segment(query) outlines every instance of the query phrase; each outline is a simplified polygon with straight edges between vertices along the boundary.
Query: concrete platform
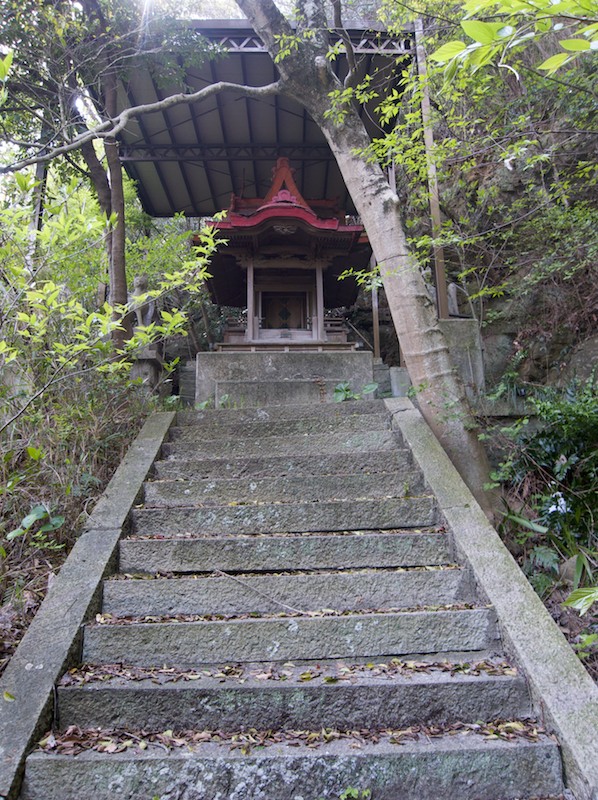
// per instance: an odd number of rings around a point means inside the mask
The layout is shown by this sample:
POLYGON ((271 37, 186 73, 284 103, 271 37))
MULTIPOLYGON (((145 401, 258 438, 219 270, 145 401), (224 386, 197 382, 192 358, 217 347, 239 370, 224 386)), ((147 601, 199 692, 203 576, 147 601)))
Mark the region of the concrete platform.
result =
MULTIPOLYGON (((227 423, 213 419, 209 421, 197 421, 194 425, 186 424, 170 429, 171 440, 193 441, 193 442, 220 437, 229 438, 240 438, 284 436, 301 434, 310 436, 315 434, 357 432, 376 430, 391 430, 391 416, 382 408, 367 414, 342 414, 329 415, 320 414, 318 405, 318 413, 314 414, 312 406, 312 415, 293 419, 285 418, 269 420, 234 421, 230 419, 227 423)), ((342 404, 335 404, 331 407, 335 409, 342 404)))
MULTIPOLYGON (((323 383, 332 385, 348 380, 352 390, 358 392, 367 384, 372 382, 373 370, 373 360, 370 352, 254 352, 228 353, 224 352, 198 353, 196 361, 196 402, 216 399, 218 392, 223 393, 223 387, 227 384, 248 381, 256 384, 271 381, 278 382, 291 381, 302 382, 313 387, 310 391, 315 393, 314 398, 316 402, 327 392, 318 387, 323 383)), ((287 397, 287 401, 293 402, 292 397, 287 397)))
POLYGON ((261 423, 265 422, 274 423, 285 421, 293 422, 301 420, 307 420, 320 419, 330 421, 340 420, 344 417, 366 416, 382 414, 388 416, 388 412, 383 400, 362 400, 358 402, 350 401, 330 404, 318 403, 316 408, 311 404, 291 404, 283 406, 246 409, 213 408, 179 411, 176 416, 176 426, 185 426, 205 425, 223 428, 225 432, 231 424, 244 423, 261 423))

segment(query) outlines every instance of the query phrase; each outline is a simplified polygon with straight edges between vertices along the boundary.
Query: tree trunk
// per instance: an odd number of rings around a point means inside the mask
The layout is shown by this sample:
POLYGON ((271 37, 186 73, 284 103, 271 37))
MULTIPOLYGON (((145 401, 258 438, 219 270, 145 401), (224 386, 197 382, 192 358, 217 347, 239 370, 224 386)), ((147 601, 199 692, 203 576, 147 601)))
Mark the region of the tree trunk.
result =
MULTIPOLYGON (((109 289, 109 303, 114 306, 126 306, 128 299, 125 254, 125 208, 122 169, 118 151, 118 144, 115 139, 109 138, 104 143, 108 168, 110 187, 110 201, 111 213, 117 217, 112 229, 110 240, 109 289)), ((106 111, 111 118, 117 115, 117 78, 115 72, 109 71, 105 76, 104 86, 106 111)), ((114 331, 113 340, 116 348, 121 349, 126 338, 129 338, 132 332, 131 324, 125 315, 122 321, 123 329, 114 331)), ((119 313, 114 316, 119 317, 119 313)))
MULTIPOLYGON (((491 513, 491 502, 484 489, 489 473, 487 457, 476 433, 476 426, 460 380, 454 371, 447 346, 417 263, 408 251, 400 214, 398 197, 389 184, 380 166, 354 153, 365 150, 370 141, 362 121, 353 107, 349 107, 341 125, 324 115, 330 104, 329 91, 342 87, 326 60, 327 41, 324 35, 301 38, 301 24, 308 29, 311 23, 321 33, 327 27, 322 24, 324 3, 320 0, 313 0, 302 4, 302 20, 296 32, 300 39, 297 47, 278 64, 285 92, 304 106, 325 135, 367 233, 379 266, 392 317, 421 411, 465 481, 487 513, 491 513)), ((271 0, 236 0, 273 57, 277 55, 279 45, 276 36, 294 33, 271 0)))

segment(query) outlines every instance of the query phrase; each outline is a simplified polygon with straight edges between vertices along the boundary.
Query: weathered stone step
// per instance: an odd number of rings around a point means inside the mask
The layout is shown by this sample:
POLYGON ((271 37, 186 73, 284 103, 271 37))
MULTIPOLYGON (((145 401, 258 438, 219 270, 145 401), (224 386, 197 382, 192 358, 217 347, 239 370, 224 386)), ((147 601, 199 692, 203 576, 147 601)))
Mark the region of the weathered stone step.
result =
POLYGON ((365 570, 351 573, 325 572, 320 574, 216 576, 211 577, 111 580, 104 582, 103 599, 103 612, 119 616, 198 614, 230 614, 256 612, 271 613, 292 609, 303 611, 314 611, 333 608, 337 610, 412 607, 419 605, 442 605, 471 600, 472 594, 467 572, 460 569, 411 569, 406 571, 386 570, 365 570))
POLYGON ((148 482, 144 485, 144 507, 176 507, 224 505, 230 502, 245 503, 284 502, 311 502, 329 500, 356 500, 363 498, 403 497, 422 494, 424 490, 423 481, 416 471, 408 466, 401 471, 393 473, 323 476, 313 477, 309 476, 254 479, 250 478, 240 479, 167 480, 148 482))
POLYGON ((371 415, 388 414, 383 400, 363 400, 330 404, 326 403, 315 404, 290 404, 283 406, 276 406, 247 409, 242 408, 234 409, 207 409, 191 411, 181 411, 177 413, 176 422, 178 426, 191 425, 219 425, 226 429, 230 423, 239 423, 292 421, 304 419, 318 419, 334 421, 347 417, 353 417, 360 416, 364 417, 364 425, 367 425, 366 416, 371 415))
POLYGON ((195 425, 187 425, 171 428, 169 433, 172 440, 194 442, 219 438, 250 438, 261 437, 268 438, 293 435, 313 435, 338 432, 345 433, 379 430, 390 430, 391 419, 389 413, 380 408, 379 412, 365 415, 321 416, 315 412, 312 417, 304 417, 297 419, 284 419, 269 421, 229 421, 225 424, 216 420, 209 422, 199 422, 195 425))
POLYGON ((538 741, 489 739, 473 734, 457 734, 430 738, 422 737, 417 741, 401 740, 401 747, 384 736, 376 743, 345 740, 331 742, 316 748, 292 742, 254 750, 248 754, 230 748, 230 743, 203 743, 191 754, 185 747, 166 754, 162 748, 151 746, 146 750, 113 754, 86 752, 74 757, 36 752, 28 758, 21 800, 65 800, 71 798, 146 800, 152 797, 193 800, 291 800, 319 798, 334 800, 349 786, 369 788, 377 800, 509 800, 557 795, 562 792, 561 763, 557 745, 545 736, 538 741))
POLYGON ((180 533, 203 533, 218 534, 319 531, 338 530, 339 526, 352 530, 369 528, 428 527, 437 523, 437 510, 434 498, 430 496, 409 498, 301 503, 242 505, 220 506, 209 508, 134 509, 131 514, 134 533, 166 535, 180 533))
MULTIPOLYGON (((278 405, 299 404, 310 404, 318 405, 323 402, 332 403, 336 386, 341 382, 339 378, 326 379, 320 378, 316 380, 311 378, 303 379, 286 378, 256 381, 253 376, 246 380, 239 379, 221 380, 216 381, 214 400, 216 405, 225 403, 234 408, 261 407, 270 407, 278 405)), ((357 386, 353 383, 352 390, 357 392, 357 386)))
POLYGON ((230 572, 247 571, 275 571, 288 569, 291 565, 295 569, 326 569, 439 565, 450 563, 452 557, 449 538, 446 534, 432 531, 397 531, 392 533, 367 532, 330 534, 246 536, 152 539, 122 539, 120 545, 119 568, 121 572, 165 572, 184 573, 219 569, 230 572))
POLYGON ((187 668, 202 663, 238 662, 391 656, 419 653, 484 650, 496 642, 498 635, 493 610, 485 608, 466 610, 450 610, 360 614, 341 616, 299 616, 252 618, 193 622, 169 621, 92 624, 85 627, 82 659, 86 663, 126 663, 144 666, 169 665, 187 668))
POLYGON ((113 728, 125 727, 149 730, 217 729, 231 732, 250 729, 293 730, 317 728, 368 729, 374 720, 378 728, 404 728, 413 725, 444 725, 455 721, 476 722, 530 717, 532 712, 525 681, 519 676, 478 674, 473 676, 440 672, 383 675, 369 674, 367 670, 339 678, 327 678, 337 683, 325 683, 316 669, 305 670, 296 667, 284 670, 284 680, 267 679, 268 671, 257 673, 260 677, 244 673, 242 680, 225 678, 225 673, 195 674, 194 680, 182 678, 172 681, 165 675, 139 679, 113 678, 77 686, 58 687, 58 724, 63 729, 69 726, 113 728))
POLYGON ((196 457, 190 452, 185 458, 174 455, 167 460, 156 461, 153 466, 153 477, 160 479, 192 477, 196 479, 208 479, 249 477, 256 479, 267 477, 332 475, 345 474, 349 471, 354 474, 393 472, 408 469, 413 462, 410 451, 396 448, 392 450, 361 451, 357 454, 347 454, 347 452, 294 455, 290 454, 274 456, 267 455, 250 457, 237 456, 216 458, 204 457, 196 457))
POLYGON ((295 455, 338 453, 354 454, 366 450, 391 450, 400 445, 401 441, 396 434, 388 430, 376 431, 363 431, 331 433, 310 435, 296 434, 284 437, 213 439, 194 442, 181 441, 165 442, 162 448, 162 456, 179 458, 200 457, 219 458, 234 457, 295 455))

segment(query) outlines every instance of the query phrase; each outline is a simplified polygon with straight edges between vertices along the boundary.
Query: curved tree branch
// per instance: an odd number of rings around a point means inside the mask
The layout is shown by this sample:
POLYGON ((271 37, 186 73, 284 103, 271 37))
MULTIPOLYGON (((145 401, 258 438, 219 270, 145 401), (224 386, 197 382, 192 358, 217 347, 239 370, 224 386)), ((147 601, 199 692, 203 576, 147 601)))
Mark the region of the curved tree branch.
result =
POLYGON ((347 76, 345 77, 344 84, 345 87, 353 86, 357 71, 357 65, 354 50, 350 39, 342 21, 341 4, 341 0, 332 0, 334 16, 334 25, 335 31, 340 37, 345 47, 349 69, 347 76))
POLYGON ((40 155, 22 159, 10 165, 0 167, 0 174, 18 171, 31 165, 52 160, 57 157, 80 148, 95 139, 108 139, 116 137, 124 130, 129 122, 145 114, 157 113, 178 105, 196 103, 221 92, 238 92, 244 96, 260 98, 280 93, 282 88, 280 81, 258 87, 221 81, 201 89, 193 93, 178 93, 167 97, 163 100, 131 107, 124 110, 116 116, 101 123, 60 146, 56 146, 40 155))

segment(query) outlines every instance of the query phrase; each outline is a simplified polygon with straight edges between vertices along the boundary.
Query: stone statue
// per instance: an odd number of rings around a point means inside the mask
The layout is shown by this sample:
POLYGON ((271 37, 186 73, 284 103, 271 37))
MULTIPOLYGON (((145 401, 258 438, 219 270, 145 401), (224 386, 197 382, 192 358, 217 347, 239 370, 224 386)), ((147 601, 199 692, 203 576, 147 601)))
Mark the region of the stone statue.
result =
POLYGON ((458 291, 460 287, 456 283, 452 282, 448 284, 447 292, 448 302, 448 307, 449 315, 458 317, 460 314, 459 310, 458 295, 458 291))
POLYGON ((156 303, 154 299, 148 299, 144 301, 139 299, 149 291, 149 281, 147 275, 139 275, 134 277, 133 282, 133 290, 130 296, 129 303, 131 309, 135 314, 135 326, 145 326, 150 324, 155 320, 156 312, 156 303))

